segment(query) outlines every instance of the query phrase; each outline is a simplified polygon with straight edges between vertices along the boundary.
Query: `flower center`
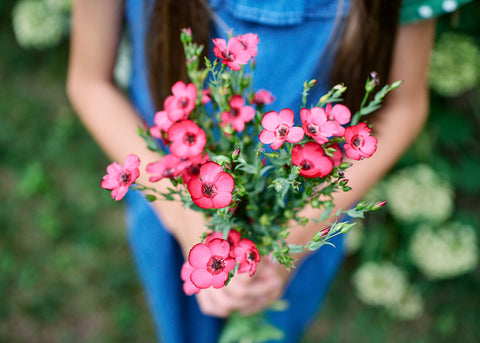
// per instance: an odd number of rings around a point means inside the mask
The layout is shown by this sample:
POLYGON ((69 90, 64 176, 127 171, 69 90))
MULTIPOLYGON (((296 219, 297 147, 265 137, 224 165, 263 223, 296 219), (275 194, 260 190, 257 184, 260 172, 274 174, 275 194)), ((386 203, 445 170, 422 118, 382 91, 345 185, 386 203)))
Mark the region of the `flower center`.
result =
POLYGON ((308 127, 308 132, 313 135, 314 135, 318 134, 319 130, 317 129, 319 129, 317 125, 311 124, 308 127))
POLYGON ((183 109, 186 108, 189 102, 188 98, 184 97, 182 97, 178 102, 178 104, 179 108, 183 109))
POLYGON ((256 254, 253 251, 249 251, 247 254, 246 258, 248 262, 252 263, 255 262, 256 258, 256 254))
POLYGON ((175 169, 173 168, 166 168, 163 173, 162 175, 165 177, 172 177, 174 175, 175 171, 175 169))
POLYGON ((196 136, 192 133, 189 132, 184 135, 184 142, 188 145, 192 145, 194 144, 196 140, 196 136))
POLYGON ((232 108, 230 112, 231 116, 235 118, 236 117, 240 114, 240 112, 238 108, 232 108))
POLYGON ((215 196, 217 193, 217 186, 216 188, 215 184, 207 183, 203 183, 202 186, 202 194, 207 197, 211 198, 215 196))
POLYGON ((131 179, 131 172, 127 170, 125 170, 119 175, 119 179, 120 183, 124 185, 129 183, 131 179))
POLYGON ((355 147, 359 147, 363 145, 363 137, 362 137, 358 135, 353 138, 352 143, 355 147))
POLYGON ((207 265, 207 270, 212 274, 217 274, 223 271, 224 267, 225 267, 223 258, 219 256, 212 256, 208 262, 207 265))
POLYGON ((188 172, 192 175, 198 175, 200 171, 200 164, 197 164, 193 165, 193 164, 189 167, 188 172))
POLYGON ((276 131, 276 135, 281 138, 285 137, 288 133, 289 130, 287 125, 282 124, 280 124, 276 131))
POLYGON ((303 160, 300 164, 303 170, 308 170, 312 168, 313 167, 313 163, 311 163, 311 162, 307 160, 303 160))
POLYGON ((235 56, 231 53, 228 51, 223 51, 222 54, 223 59, 224 59, 229 62, 232 62, 234 60, 235 56))

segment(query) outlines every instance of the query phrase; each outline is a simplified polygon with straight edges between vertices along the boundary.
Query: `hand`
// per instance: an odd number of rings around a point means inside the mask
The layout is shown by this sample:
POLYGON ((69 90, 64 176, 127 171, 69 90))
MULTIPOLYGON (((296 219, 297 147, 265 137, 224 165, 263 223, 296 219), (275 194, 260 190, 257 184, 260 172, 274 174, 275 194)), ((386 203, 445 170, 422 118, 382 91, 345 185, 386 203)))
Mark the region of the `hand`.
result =
POLYGON ((285 267, 277 263, 272 262, 265 256, 259 265, 255 274, 251 278, 247 273, 243 274, 235 275, 226 287, 219 289, 210 288, 201 290, 196 296, 201 310, 204 314, 217 317, 226 317, 235 311, 245 315, 253 314, 262 310, 282 296, 290 274, 285 267))

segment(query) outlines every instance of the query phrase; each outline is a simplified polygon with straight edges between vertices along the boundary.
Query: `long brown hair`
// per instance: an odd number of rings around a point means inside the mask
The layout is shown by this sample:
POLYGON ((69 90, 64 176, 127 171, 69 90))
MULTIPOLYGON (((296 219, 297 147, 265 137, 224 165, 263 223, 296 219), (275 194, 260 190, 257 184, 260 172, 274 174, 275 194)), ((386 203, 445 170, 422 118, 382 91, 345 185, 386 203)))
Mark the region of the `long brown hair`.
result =
MULTIPOLYGON (((355 109, 359 106, 363 93, 364 82, 371 71, 375 71, 380 75, 380 79, 384 84, 388 79, 394 41, 398 25, 398 16, 401 0, 351 0, 351 8, 342 29, 338 43, 338 48, 330 76, 331 84, 344 83, 348 88, 345 97, 345 102, 350 108, 355 109)), ((208 47, 210 14, 205 0, 154 0, 146 43, 147 61, 149 68, 149 79, 151 92, 156 106, 160 109, 163 105, 163 101, 169 94, 171 85, 180 80, 187 81, 183 50, 179 37, 180 29, 187 27, 191 28, 196 42, 208 47)))

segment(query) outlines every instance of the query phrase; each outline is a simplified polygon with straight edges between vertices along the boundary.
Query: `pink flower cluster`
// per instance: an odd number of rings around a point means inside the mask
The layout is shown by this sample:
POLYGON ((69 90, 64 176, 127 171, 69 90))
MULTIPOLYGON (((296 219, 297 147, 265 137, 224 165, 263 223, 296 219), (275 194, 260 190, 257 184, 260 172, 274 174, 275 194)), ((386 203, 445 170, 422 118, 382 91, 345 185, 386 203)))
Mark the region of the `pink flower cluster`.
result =
POLYGON ((204 243, 198 243, 191 249, 187 260, 182 267, 181 272, 181 277, 184 282, 183 289, 187 295, 197 294, 201 289, 205 289, 211 287, 216 288, 220 288, 224 286, 229 277, 229 273, 234 269, 238 262, 238 273, 244 273, 248 272, 251 277, 255 273, 257 265, 260 261, 260 254, 254 243, 250 240, 246 239, 241 239, 239 231, 234 230, 230 230, 227 239, 223 239, 220 233, 215 232, 208 235, 204 243))
POLYGON ((334 106, 328 104, 325 109, 316 106, 310 109, 303 108, 300 112, 302 127, 294 127, 294 113, 289 109, 283 109, 279 113, 272 111, 265 114, 261 122, 263 128, 258 139, 265 144, 270 144, 271 149, 278 150, 285 141, 289 143, 299 143, 303 140, 305 135, 313 140, 303 144, 295 144, 292 150, 292 164, 301 167, 300 175, 309 178, 324 177, 332 171, 333 167, 339 165, 343 158, 343 151, 339 144, 328 144, 327 148, 334 148, 333 157, 326 155, 323 145, 329 142, 331 137, 344 137, 346 143, 343 147, 348 158, 358 160, 372 156, 376 149, 377 139, 370 135, 371 130, 364 122, 344 128, 344 124, 350 123, 351 115, 350 111, 346 106, 338 104, 334 106))
POLYGON ((212 40, 214 44, 213 51, 216 57, 220 59, 223 63, 231 69, 237 71, 241 69, 241 65, 247 64, 251 59, 257 55, 257 46, 259 42, 258 34, 248 33, 244 35, 239 35, 235 37, 231 37, 227 42, 223 39, 218 38, 212 40))

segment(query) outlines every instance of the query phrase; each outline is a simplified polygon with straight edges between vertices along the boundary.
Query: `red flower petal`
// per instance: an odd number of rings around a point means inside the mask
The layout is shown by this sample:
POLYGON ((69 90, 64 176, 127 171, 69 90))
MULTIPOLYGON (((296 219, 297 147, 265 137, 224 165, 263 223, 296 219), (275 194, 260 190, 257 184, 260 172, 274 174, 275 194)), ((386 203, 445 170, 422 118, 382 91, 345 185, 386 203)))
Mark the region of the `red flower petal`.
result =
POLYGON ((210 249, 212 257, 213 256, 219 256, 223 258, 227 258, 229 256, 230 250, 230 245, 228 241, 227 240, 219 239, 212 239, 208 244, 208 248, 210 249))
POLYGON ((303 139, 304 135, 304 130, 300 127, 291 127, 286 137, 286 141, 290 143, 297 143, 301 141, 303 139))
POLYGON ((279 118, 281 123, 283 123, 289 126, 293 126, 294 122, 294 115, 293 111, 287 108, 286 109, 282 109, 279 113, 279 118))
POLYGON ((214 183, 217 176, 220 172, 223 172, 223 168, 218 164, 214 162, 210 161, 201 166, 200 171, 200 177, 203 182, 209 182, 214 183))
POLYGON ((262 119, 261 124, 264 128, 268 130, 273 131, 277 128, 280 123, 280 119, 278 113, 274 111, 272 111, 265 114, 262 119))
POLYGON ((228 192, 219 191, 216 195, 216 196, 211 199, 212 201, 213 207, 216 209, 223 208, 229 206, 232 200, 232 193, 228 192))
POLYGON ((192 272, 190 278, 193 284, 197 287, 201 289, 205 289, 211 286, 212 286, 213 277, 214 276, 205 269, 197 269, 192 272))
POLYGON ((192 247, 192 248, 189 253, 188 260, 188 261, 192 267, 197 268, 206 268, 206 264, 207 264, 212 255, 210 248, 206 245, 202 243, 199 243, 192 247))

